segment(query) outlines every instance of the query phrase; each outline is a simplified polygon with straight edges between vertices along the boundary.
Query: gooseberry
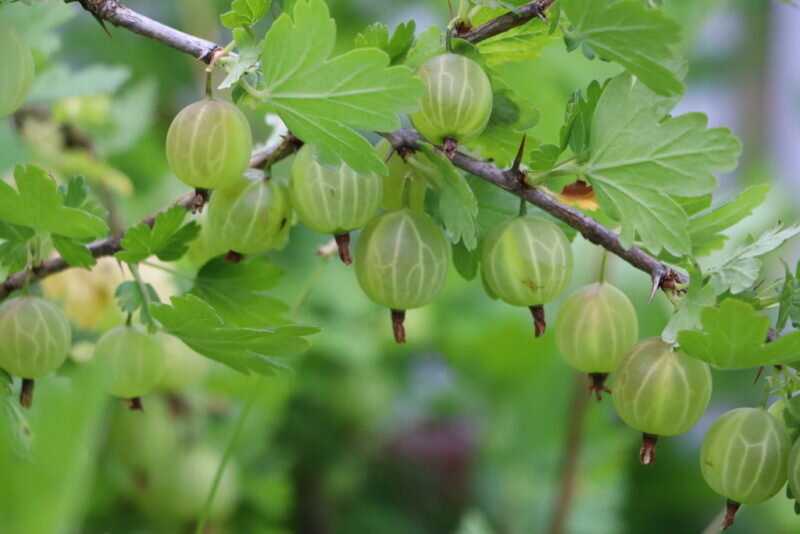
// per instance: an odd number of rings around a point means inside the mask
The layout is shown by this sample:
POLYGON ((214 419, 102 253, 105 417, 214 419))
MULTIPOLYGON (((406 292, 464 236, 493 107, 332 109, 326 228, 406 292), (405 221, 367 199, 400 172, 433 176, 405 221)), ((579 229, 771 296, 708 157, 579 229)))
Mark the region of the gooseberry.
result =
POLYGON ((714 491, 728 499, 727 513, 724 523, 725 529, 732 524, 736 513, 741 504, 757 504, 765 501, 779 492, 786 482, 791 444, 783 426, 776 418, 763 409, 751 408, 738 408, 725 413, 712 424, 703 441, 700 456, 701 471, 706 482, 714 491))
POLYGON ((555 325, 557 346, 567 363, 577 370, 589 374, 592 380, 592 390, 596 392, 599 399, 600 392, 606 390, 604 383, 608 373, 614 371, 622 360, 631 350, 638 339, 638 321, 635 309, 629 298, 621 291, 614 286, 604 281, 583 287, 568 297, 561 306, 555 325))
POLYGON ((98 341, 95 348, 95 359, 102 368, 105 374, 107 391, 112 395, 136 401, 140 397, 151 392, 162 378, 165 366, 162 348, 157 339, 136 327, 123 325, 106 332, 98 341))
POLYGON ((658 338, 652 338, 639 342, 623 360, 617 369, 612 389, 614 405, 619 416, 626 424, 643 433, 643 443, 640 455, 641 462, 646 465, 654 462, 656 441, 659 436, 675 436, 686 432, 694 426, 706 410, 712 391, 712 378, 708 364, 688 356, 658 338))
POLYGON ((529 307, 533 313, 537 336, 544 334, 543 305, 552 301, 565 289, 571 277, 573 262, 571 246, 563 232, 555 223, 538 216, 527 215, 511 219, 492 229, 483 240, 481 252, 481 267, 483 279, 490 294, 512 305, 529 307))
POLYGON ((431 302, 444 287, 450 260, 451 249, 444 232, 427 214, 406 209, 386 213, 372 220, 363 231, 356 247, 355 266, 357 278, 362 289, 372 301, 392 309, 393 327, 396 341, 401 344, 406 340, 403 324, 406 310, 421 307, 431 302))
POLYGON ((439 144, 466 142, 479 136, 485 129, 492 113, 493 101, 493 93, 490 80, 479 64, 464 56, 448 53, 429 59, 418 71, 426 90, 421 100, 419 111, 411 115, 411 120, 417 130, 430 141, 439 144))
POLYGON ((383 192, 383 180, 375 173, 358 174, 343 162, 335 166, 319 162, 311 145, 305 145, 299 152, 293 163, 290 185, 291 202, 301 222, 311 229, 321 233, 332 234, 336 237, 341 260, 346 264, 351 264, 349 249, 349 232, 362 227, 374 217, 381 205, 383 192))
POLYGON ((235 186, 216 191, 212 197, 208 210, 208 230, 210 239, 226 249, 241 254, 258 254, 269 250, 283 247, 290 228, 291 208, 285 186, 272 179, 268 180, 253 180, 241 178, 235 186))
POLYGON ((166 150, 169 166, 178 178, 186 184, 196 188, 214 189, 232 185, 241 179, 249 164, 252 147, 252 134, 246 117, 235 105, 219 100, 205 99, 189 105, 178 113, 167 132, 166 150))

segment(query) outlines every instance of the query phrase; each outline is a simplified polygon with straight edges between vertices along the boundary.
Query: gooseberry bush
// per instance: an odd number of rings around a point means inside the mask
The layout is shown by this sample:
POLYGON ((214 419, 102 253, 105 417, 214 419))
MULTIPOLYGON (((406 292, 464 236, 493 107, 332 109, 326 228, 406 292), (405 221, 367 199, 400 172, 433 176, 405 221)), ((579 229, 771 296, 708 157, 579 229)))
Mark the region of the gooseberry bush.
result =
MULTIPOLYGON (((767 275, 761 260, 800 233, 800 225, 782 223, 738 243, 728 238, 767 198, 767 186, 753 185, 725 203, 717 200, 718 174, 736 169, 742 146, 727 128, 710 128, 705 114, 674 112, 685 88, 679 24, 654 3, 637 0, 461 1, 449 22, 419 32, 413 19, 392 32, 380 22, 365 28, 345 51, 337 40, 337 27, 325 0, 234 0, 220 19, 233 40, 218 44, 163 26, 111 0, 79 0, 79 5, 115 36, 125 29, 195 58, 205 83, 173 119, 159 149, 174 177, 169 188, 185 190, 176 202, 127 229, 118 227, 108 196, 124 198, 125 180, 91 151, 43 151, 16 165, 9 180, 0 182, 0 262, 7 275, 0 289, 0 373, 4 386, 18 380, 22 405, 31 407, 35 379, 64 374, 81 359, 74 338, 90 345, 87 358, 99 369, 107 395, 124 400, 136 413, 116 417, 109 441, 136 477, 127 478, 131 499, 145 510, 165 508, 178 522, 224 520, 236 504, 237 470, 220 451, 197 445, 178 454, 182 440, 166 421, 168 410, 156 392, 179 392, 203 380, 210 360, 242 374, 267 375, 292 366, 291 358, 310 349, 317 327, 298 323, 276 290, 280 275, 270 255, 289 246, 298 225, 333 239, 320 253, 336 252, 376 311, 387 309, 396 343, 414 343, 414 329, 406 315, 437 300, 454 274, 484 289, 487 299, 530 310, 533 326, 529 349, 533 359, 552 321, 556 346, 569 367, 587 375, 588 394, 609 398, 620 420, 642 436, 641 464, 654 463, 656 441, 698 429, 713 395, 712 376, 740 368, 766 373, 767 396, 777 404, 736 408, 711 423, 696 457, 707 486, 727 501, 726 528, 741 505, 758 505, 787 487, 790 497, 800 492, 799 416, 792 405, 800 382, 793 365, 800 360, 799 271, 767 275), (510 78, 508 65, 538 61, 544 47, 556 47, 614 66, 614 74, 571 93, 558 138, 536 139, 537 109, 537 80, 510 78), (659 336, 642 338, 639 317, 631 297, 606 276, 609 264, 629 264, 650 278, 653 298, 672 306, 671 319, 659 336), (150 266, 185 273, 182 286, 167 299, 143 273, 150 266), (574 250, 589 243, 603 251, 599 265, 583 265, 574 250), (276 127, 269 139, 258 139, 264 120, 276 127), (580 269, 594 273, 579 286, 573 275, 580 269), (60 286, 49 278, 64 271, 66 283, 60 286)), ((99 102, 58 93, 38 71, 53 50, 4 19, 36 6, 0 2, 0 110, 22 139, 44 134, 43 125, 57 124, 64 146, 103 147, 111 153, 122 134, 91 133, 107 114, 99 102)), ((113 72, 98 74, 114 93, 113 72)))

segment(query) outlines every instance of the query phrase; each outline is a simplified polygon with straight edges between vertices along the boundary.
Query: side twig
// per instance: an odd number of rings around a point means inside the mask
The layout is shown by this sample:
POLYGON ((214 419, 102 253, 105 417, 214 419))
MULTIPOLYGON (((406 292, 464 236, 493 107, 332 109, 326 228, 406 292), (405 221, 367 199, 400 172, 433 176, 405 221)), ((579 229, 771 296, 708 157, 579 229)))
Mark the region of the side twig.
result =
POLYGON ((477 43, 513 29, 526 23, 535 18, 544 18, 546 12, 556 0, 536 0, 519 7, 478 27, 456 35, 456 36, 476 44, 477 43))

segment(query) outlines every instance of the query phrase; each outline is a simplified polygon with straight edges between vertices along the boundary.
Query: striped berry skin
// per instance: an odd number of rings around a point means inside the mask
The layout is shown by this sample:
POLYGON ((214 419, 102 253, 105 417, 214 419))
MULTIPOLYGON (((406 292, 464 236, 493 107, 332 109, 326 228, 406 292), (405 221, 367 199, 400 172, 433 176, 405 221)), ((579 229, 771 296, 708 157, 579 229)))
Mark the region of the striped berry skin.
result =
POLYGON ((428 215, 404 209, 386 213, 372 220, 362 232, 356 248, 355 269, 360 286, 370 299, 377 303, 395 310, 406 310, 421 307, 431 302, 444 287, 449 266, 451 249, 443 231, 428 215))
POLYGON ((603 282, 585 286, 568 297, 561 307, 556 322, 556 342, 559 350, 569 365, 579 371, 587 373, 609 373, 615 370, 624 357, 629 353, 638 340, 638 319, 632 303, 624 293, 609 283, 603 282))
POLYGON ((522 216, 507 221, 490 231, 482 244, 481 265, 484 280, 493 295, 512 305, 529 307, 548 303, 555 299, 566 287, 572 275, 573 259, 570 243, 557 225, 545 219, 534 216, 522 216))
POLYGON ((32 296, 23 296, 6 301, 0 307, 0 367, 12 375, 27 379, 38 379, 56 370, 64 363, 71 347, 72 335, 70 325, 60 308, 44 299, 32 296))
POLYGON ((311 229, 324 234, 340 234, 363 227, 375 216, 381 205, 383 190, 383 179, 375 173, 359 174, 343 163, 336 166, 323 164, 318 161, 311 146, 305 145, 299 152, 293 163, 289 190, 292 204, 298 215, 300 222, 311 229))
POLYGON ((242 254, 258 254, 272 249, 281 248, 285 242, 290 228, 291 208, 286 187, 274 180, 253 180, 241 179, 235 186, 217 191, 212 195, 208 210, 208 230, 210 239, 226 249, 242 254))
POLYGON ((622 420, 631 427, 651 436, 672 436, 684 433, 691 429, 705 412, 712 393, 712 379, 709 366, 705 362, 689 357, 665 343, 659 338, 651 338, 638 343, 619 365, 612 388, 615 408, 622 420))
POLYGON ((131 326, 119 326, 104 334, 98 341, 95 347, 95 359, 105 372, 106 388, 111 395, 128 399, 136 398, 150 393, 159 383, 165 370, 165 363, 162 347, 157 338, 131 326))
POLYGON ((33 56, 30 49, 17 32, 6 25, 0 24, 0 49, 3 55, 3 59, 0 63, 0 117, 10 115, 20 108, 28 96, 35 74, 35 66, 33 56))
POLYGON ((700 466, 705 481, 714 491, 732 501, 742 504, 757 504, 765 501, 779 492, 786 483, 791 444, 783 426, 776 418, 763 409, 751 408, 738 408, 725 413, 712 424, 704 439, 700 454, 700 466))
POLYGON ((420 110, 411 115, 411 120, 417 130, 430 141, 441 145, 448 138, 464 143, 479 136, 485 129, 492 113, 493 101, 493 93, 490 80, 478 63, 461 55, 451 54, 444 54, 431 59, 421 67, 418 74, 426 87, 426 91, 420 103, 420 110))
POLYGON ((215 189, 232 185, 241 179, 249 164, 252 147, 252 136, 249 124, 244 114, 233 104, 219 100, 205 99, 188 106, 179 112, 171 124, 167 135, 166 150, 169 166, 177 177, 187 185, 197 188, 215 189))

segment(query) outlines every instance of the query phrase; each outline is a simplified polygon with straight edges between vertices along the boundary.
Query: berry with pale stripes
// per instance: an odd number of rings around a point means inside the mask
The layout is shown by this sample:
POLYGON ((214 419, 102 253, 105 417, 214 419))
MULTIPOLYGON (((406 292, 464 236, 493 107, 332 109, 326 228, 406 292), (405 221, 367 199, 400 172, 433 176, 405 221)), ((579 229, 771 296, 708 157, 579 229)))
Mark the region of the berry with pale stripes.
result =
POLYGON ((544 328, 543 305, 552 301, 561 294, 570 281, 573 265, 573 258, 570 244, 563 232, 555 223, 541 217, 528 215, 510 219, 491 230, 484 239, 481 248, 481 268, 483 280, 489 294, 512 305, 529 307, 534 315, 537 335, 542 335, 544 328))
POLYGON ((110 394, 124 399, 136 399, 151 392, 159 383, 165 370, 165 364, 162 346, 154 336, 150 335, 136 327, 123 325, 106 332, 98 341, 95 347, 95 358, 104 373, 105 387, 110 394))
POLYGON ((19 109, 25 101, 29 93, 35 74, 35 66, 33 56, 27 44, 15 30, 5 25, 0 24, 0 50, 2 50, 2 61, 0 61, 0 117, 10 115, 19 109))
POLYGON ((425 86, 426 90, 420 102, 420 110, 410 116, 416 129, 425 137, 434 143, 441 144, 448 140, 464 143, 477 137, 484 131, 492 114, 493 100, 493 92, 489 78, 478 63, 464 56, 453 54, 444 54, 431 59, 420 68, 419 75, 425 86))
POLYGON ((612 388, 614 405, 619 416, 626 424, 643 433, 643 444, 641 452, 642 464, 651 464, 654 460, 656 439, 660 436, 675 436, 689 431, 703 415, 708 405, 712 390, 712 379, 709 364, 690 357, 658 338, 651 338, 638 343, 619 365, 612 388))
POLYGON ((431 303, 444 287, 449 266, 451 249, 443 230, 427 214, 405 209, 386 213, 372 220, 362 232, 356 248, 355 267, 357 278, 362 289, 372 301, 391 309, 395 336, 398 342, 404 342, 403 320, 405 311, 431 303))
POLYGON ((0 305, 0 367, 12 375, 27 379, 38 379, 58 369, 64 363, 71 347, 72 335, 70 325, 61 309, 54 304, 42 298, 33 296, 22 296, 7 301, 0 305))
POLYGON ((628 297, 616 287, 604 281, 588 285, 576 291, 565 300, 560 309, 556 321, 556 343, 560 352, 569 365, 579 371, 589 374, 592 378, 592 388, 599 396, 602 391, 607 391, 603 385, 607 374, 614 371, 622 360, 631 350, 638 340, 638 319, 633 305, 628 297))
POLYGON ((314 150, 309 144, 301 149, 293 162, 289 187, 292 205, 302 223, 313 230, 336 236, 341 259, 347 264, 351 263, 348 244, 349 240, 348 233, 365 225, 376 215, 381 205, 383 193, 383 179, 375 173, 360 174, 342 162, 334 165, 320 162, 314 150))
POLYGON ((197 188, 214 189, 233 185, 240 179, 248 167, 252 148, 252 136, 250 126, 244 114, 234 104, 214 99, 205 99, 188 106, 179 112, 173 121, 168 131, 166 143, 166 152, 169 165, 175 175, 187 185, 197 188))
POLYGON ((757 504, 765 501, 778 493, 784 486, 787 480, 791 443, 782 424, 771 414, 761 408, 738 408, 725 413, 712 424, 703 441, 700 456, 701 471, 706 482, 713 490, 728 500, 728 513, 725 520, 725 528, 732 524, 736 512, 741 504, 757 504))
POLYGON ((252 180, 241 178, 235 186, 217 191, 213 194, 208 209, 208 226, 209 238, 223 248, 241 254, 257 254, 284 246, 290 229, 292 212, 286 187, 273 179, 267 180, 252 180))

